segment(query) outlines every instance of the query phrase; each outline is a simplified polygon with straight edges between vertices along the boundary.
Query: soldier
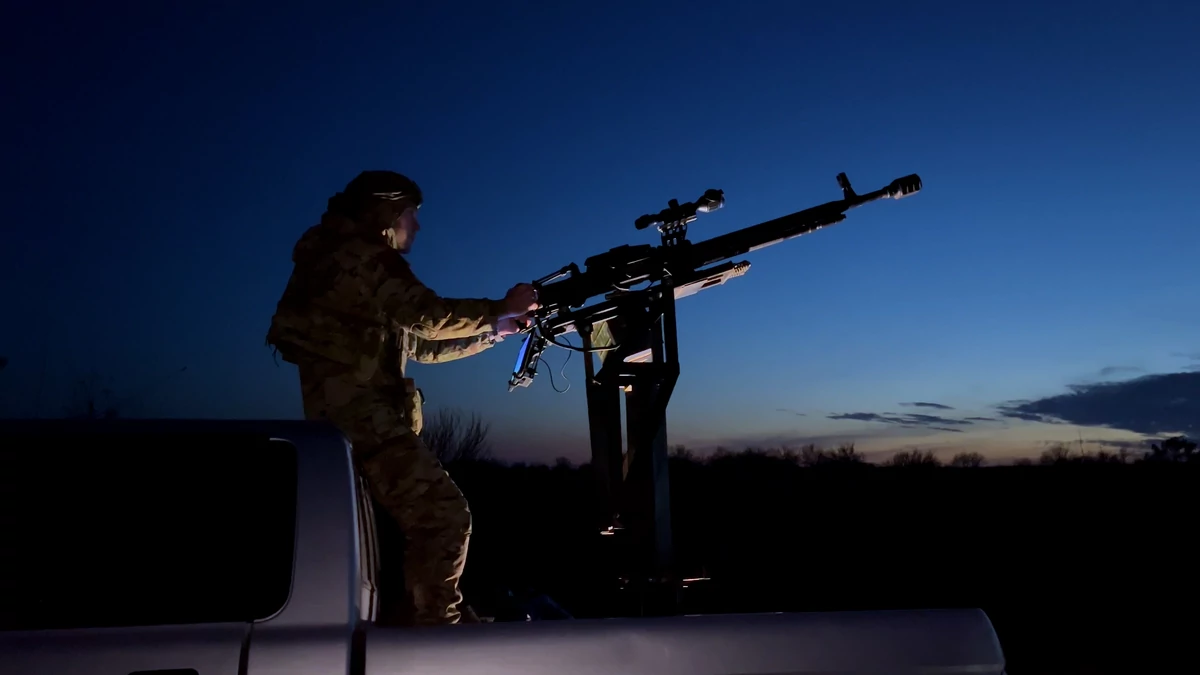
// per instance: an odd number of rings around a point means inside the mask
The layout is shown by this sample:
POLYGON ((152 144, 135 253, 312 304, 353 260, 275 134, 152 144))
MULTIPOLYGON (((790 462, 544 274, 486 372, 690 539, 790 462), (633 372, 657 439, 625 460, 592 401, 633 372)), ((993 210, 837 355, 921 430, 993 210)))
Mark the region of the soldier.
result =
POLYGON ((268 330, 267 342, 287 361, 298 365, 305 418, 330 420, 352 439, 353 452, 376 499, 397 522, 406 535, 404 575, 412 622, 418 625, 457 623, 461 619, 459 581, 465 565, 472 520, 465 497, 419 436, 422 426, 422 395, 405 373, 406 362, 439 363, 478 354, 519 329, 516 319, 537 309, 535 290, 528 284, 516 284, 502 300, 442 298, 421 283, 403 256, 411 250, 418 227, 417 212, 423 201, 419 187, 407 177, 390 171, 364 171, 330 199, 320 222, 303 233, 293 250, 294 268, 268 330))

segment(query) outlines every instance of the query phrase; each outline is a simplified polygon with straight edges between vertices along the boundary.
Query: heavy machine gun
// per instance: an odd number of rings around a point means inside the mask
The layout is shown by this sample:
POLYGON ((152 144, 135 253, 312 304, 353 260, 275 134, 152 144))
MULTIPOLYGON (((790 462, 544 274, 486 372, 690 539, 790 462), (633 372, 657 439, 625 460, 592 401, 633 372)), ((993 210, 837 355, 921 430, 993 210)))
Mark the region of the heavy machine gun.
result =
POLYGON ((545 349, 552 345, 583 353, 593 467, 600 494, 599 529, 603 535, 622 535, 627 541, 625 573, 659 609, 643 609, 643 613, 671 613, 673 577, 665 412, 680 371, 674 301, 746 274, 751 264, 733 258, 843 221, 848 210, 884 198, 898 199, 917 193, 923 185, 916 173, 896 179, 884 188, 859 196, 844 172, 837 175, 842 198, 699 242, 687 240, 688 225, 701 215, 724 207, 724 191, 710 188, 695 201, 682 204, 672 198, 664 210, 635 219, 638 231, 655 225, 661 236, 661 245, 623 245, 585 260, 583 272, 573 263, 534 282, 540 307, 533 315, 509 382, 509 391, 532 384, 545 349), (622 449, 620 393, 625 393, 627 452, 622 449), (578 333, 583 346, 575 346, 560 339, 568 333, 578 333), (599 370, 591 355, 599 355, 599 370))

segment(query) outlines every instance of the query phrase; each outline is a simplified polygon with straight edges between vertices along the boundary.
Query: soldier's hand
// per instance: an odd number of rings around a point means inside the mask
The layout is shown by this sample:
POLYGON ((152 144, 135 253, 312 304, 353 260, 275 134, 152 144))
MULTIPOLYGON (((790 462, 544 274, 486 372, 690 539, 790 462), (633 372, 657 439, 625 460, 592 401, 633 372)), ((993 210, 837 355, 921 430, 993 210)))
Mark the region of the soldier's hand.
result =
POLYGON ((500 338, 518 333, 525 328, 531 319, 529 316, 524 315, 519 317, 511 317, 500 319, 496 327, 496 333, 500 338))
POLYGON ((532 285, 527 283, 520 283, 511 288, 507 293, 504 299, 506 311, 502 318, 508 318, 526 315, 539 308, 536 291, 532 285))

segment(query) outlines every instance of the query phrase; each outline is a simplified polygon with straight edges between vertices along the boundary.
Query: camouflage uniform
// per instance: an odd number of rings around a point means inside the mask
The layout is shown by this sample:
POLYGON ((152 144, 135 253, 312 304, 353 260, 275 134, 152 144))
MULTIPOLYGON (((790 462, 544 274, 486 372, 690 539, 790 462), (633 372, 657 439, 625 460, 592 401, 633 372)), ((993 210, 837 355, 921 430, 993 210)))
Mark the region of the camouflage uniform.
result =
MULTIPOLYGON (((464 568, 472 523, 466 498, 419 436, 422 426, 421 393, 405 375, 406 362, 439 363, 474 355, 494 345, 498 317, 504 315, 504 302, 485 299, 449 299, 440 297, 418 280, 390 237, 381 234, 398 215, 385 200, 364 213, 346 207, 354 181, 334 197, 320 222, 304 233, 293 249, 294 269, 273 317, 266 341, 299 368, 305 418, 330 420, 352 439, 353 450, 377 501, 396 519, 406 537, 404 573, 413 624, 458 623, 462 598, 458 585, 464 568)), ((366 172, 355 181, 381 183, 404 177, 389 172, 366 172)))

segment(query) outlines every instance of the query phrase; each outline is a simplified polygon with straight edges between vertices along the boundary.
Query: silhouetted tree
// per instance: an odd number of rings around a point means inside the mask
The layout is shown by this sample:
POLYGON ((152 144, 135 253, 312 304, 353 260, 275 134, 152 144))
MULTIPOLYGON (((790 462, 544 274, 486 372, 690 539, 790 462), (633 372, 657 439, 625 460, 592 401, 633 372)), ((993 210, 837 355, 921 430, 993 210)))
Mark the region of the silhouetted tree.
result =
POLYGON ((1071 448, 1067 445, 1062 443, 1058 443, 1043 451, 1039 457, 1038 462, 1043 465, 1050 465, 1067 463, 1073 461, 1075 457, 1071 448))
POLYGON ((1080 450, 1074 450, 1068 443, 1058 443, 1042 452, 1037 462, 1042 465, 1079 464, 1093 464, 1097 463, 1116 464, 1129 463, 1129 451, 1123 448, 1115 452, 1107 450, 1100 450, 1095 452, 1080 450))
POLYGON ((1115 452, 1107 450, 1101 450, 1094 453, 1084 453, 1080 456, 1080 460, 1086 462, 1123 464, 1128 463, 1128 452, 1124 447, 1115 452))
POLYGON ((110 385, 111 378, 102 377, 97 372, 93 371, 75 381, 69 400, 63 411, 66 418, 103 419, 112 419, 120 416, 117 399, 110 385))
POLYGON ((800 449, 796 462, 803 467, 863 465, 867 464, 865 456, 855 450, 854 443, 844 444, 833 450, 822 449, 810 444, 800 449))
POLYGON ((1164 440, 1159 444, 1153 444, 1151 450, 1144 457, 1145 461, 1160 462, 1188 462, 1197 461, 1197 443, 1190 441, 1184 436, 1176 436, 1164 440))
POLYGON ((187 371, 187 366, 169 372, 163 377, 150 383, 140 391, 118 397, 111 384, 112 378, 93 370, 75 380, 63 410, 64 417, 78 419, 112 419, 125 416, 136 410, 141 401, 152 393, 154 388, 160 386, 170 378, 187 371))
MULTIPOLYGON (((0 398, 0 417, 4 417, 8 415, 7 407, 8 403, 0 398)), ((0 356, 0 371, 4 370, 8 364, 8 360, 7 357, 0 356)))
POLYGON ((861 453, 857 452, 853 443, 840 445, 832 454, 831 458, 834 463, 845 464, 866 464, 866 458, 861 453))
POLYGON ((970 468, 978 468, 986 465, 986 460, 982 454, 977 452, 962 452, 954 455, 948 464, 949 467, 970 468))
POLYGON ((941 462, 932 451, 911 450, 898 452, 886 462, 885 466, 900 467, 912 467, 916 466, 929 467, 936 467, 941 466, 941 462))
POLYGON ((462 412, 456 409, 439 409, 437 413, 426 420, 421 432, 421 437, 425 444, 438 458, 446 466, 459 463, 491 460, 493 456, 488 437, 490 426, 482 421, 478 415, 473 412, 465 422, 462 412))
POLYGON ((676 459, 686 461, 696 461, 695 453, 682 444, 678 444, 669 448, 669 457, 672 459, 676 459))
POLYGON ((733 453, 729 449, 722 446, 717 446, 711 455, 708 456, 709 461, 715 460, 731 456, 733 453))

